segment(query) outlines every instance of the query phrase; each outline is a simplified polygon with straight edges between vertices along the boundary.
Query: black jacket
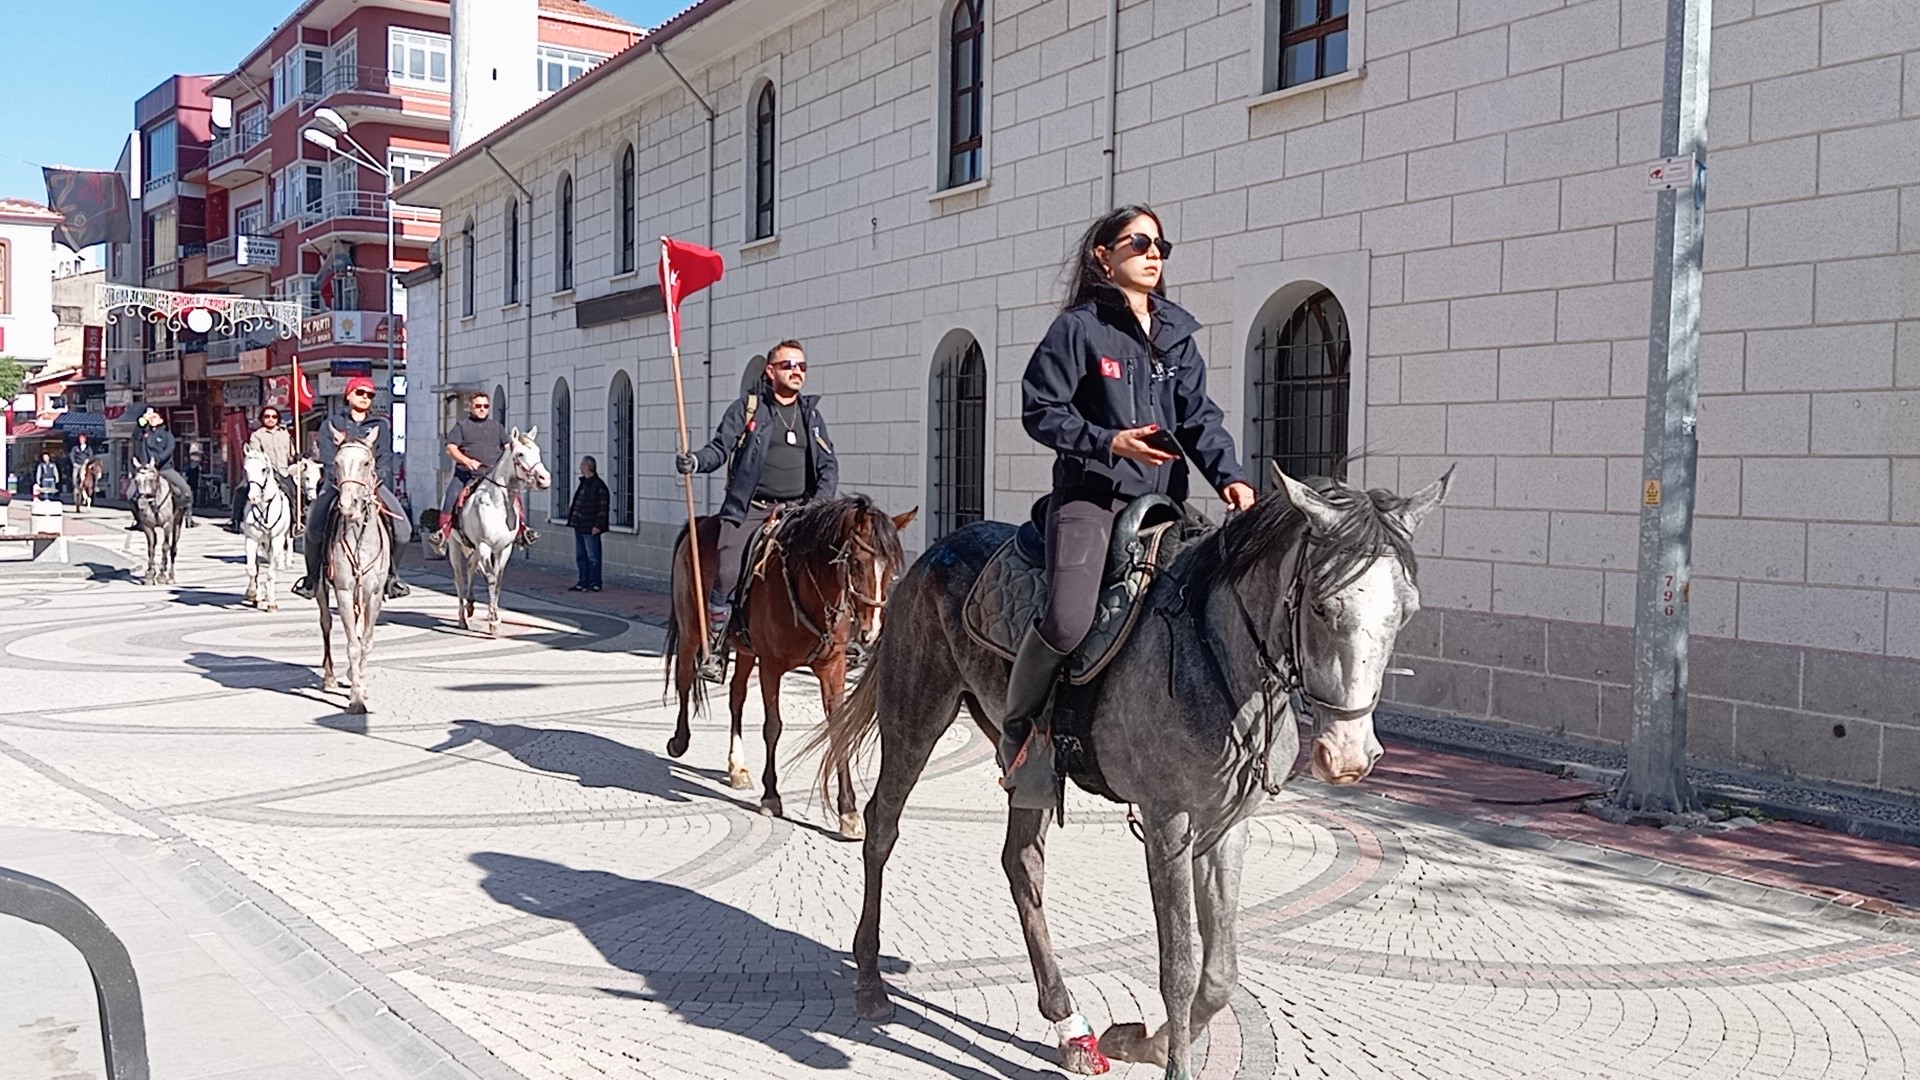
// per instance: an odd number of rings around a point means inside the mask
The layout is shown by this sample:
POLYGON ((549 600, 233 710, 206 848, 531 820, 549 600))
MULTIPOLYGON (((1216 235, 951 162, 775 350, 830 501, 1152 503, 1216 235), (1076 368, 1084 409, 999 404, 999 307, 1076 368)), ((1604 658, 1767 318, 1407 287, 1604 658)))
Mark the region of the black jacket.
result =
MULTIPOLYGON (((771 410, 776 406, 763 380, 759 391, 759 407, 750 427, 746 415, 746 395, 738 399, 727 409, 711 442, 694 451, 699 473, 711 472, 728 463, 729 477, 726 496, 718 516, 736 524, 744 520, 752 496, 759 484, 769 442, 778 425, 771 422, 771 410)), ((837 459, 824 422, 818 410, 818 395, 802 395, 799 400, 808 449, 808 498, 833 498, 837 493, 838 470, 837 459)))
POLYGON ((1054 488, 1133 498, 1158 491, 1178 500, 1186 498, 1189 484, 1187 459, 1191 459, 1216 491, 1244 478, 1220 409, 1207 395, 1205 362, 1193 336, 1200 326, 1188 312, 1162 297, 1153 300, 1154 332, 1150 343, 1119 289, 1107 287, 1097 300, 1072 307, 1058 315, 1032 356, 1022 381, 1023 425, 1032 438, 1056 452, 1054 488), (1186 457, 1155 468, 1110 453, 1115 432, 1156 423, 1176 436, 1186 457))
POLYGON ((318 445, 320 458, 325 468, 324 475, 330 483, 335 481, 334 463, 338 448, 333 432, 337 430, 349 438, 372 438, 379 481, 391 491, 394 484, 394 463, 391 446, 391 420, 383 414, 370 414, 365 422, 354 421, 348 408, 342 406, 334 411, 318 432, 318 445))
POLYGON ((133 445, 133 459, 139 463, 152 463, 163 469, 172 468, 176 442, 175 437, 165 427, 149 427, 142 430, 133 445))
POLYGON ((577 530, 589 530, 597 528, 604 532, 610 525, 610 492, 604 481, 595 475, 580 479, 572 499, 567 520, 568 525, 577 530))

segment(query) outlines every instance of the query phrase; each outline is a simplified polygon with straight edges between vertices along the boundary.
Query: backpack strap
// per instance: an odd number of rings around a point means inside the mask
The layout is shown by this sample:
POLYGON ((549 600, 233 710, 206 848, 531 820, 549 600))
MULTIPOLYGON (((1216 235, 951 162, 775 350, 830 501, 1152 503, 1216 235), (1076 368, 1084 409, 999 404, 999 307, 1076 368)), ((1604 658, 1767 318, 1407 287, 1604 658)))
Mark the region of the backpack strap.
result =
POLYGON ((737 440, 734 449, 736 455, 743 446, 751 433, 759 402, 759 396, 757 392, 751 392, 746 396, 745 419, 742 431, 737 440))

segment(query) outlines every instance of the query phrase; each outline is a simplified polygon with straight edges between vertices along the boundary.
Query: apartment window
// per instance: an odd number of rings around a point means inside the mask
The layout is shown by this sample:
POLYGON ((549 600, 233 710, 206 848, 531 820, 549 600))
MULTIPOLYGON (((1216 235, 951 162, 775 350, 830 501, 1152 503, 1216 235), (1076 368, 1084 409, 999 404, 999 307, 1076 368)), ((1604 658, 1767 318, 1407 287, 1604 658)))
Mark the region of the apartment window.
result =
POLYGON ((266 109, 259 105, 253 105, 241 112, 232 129, 235 136, 241 140, 243 146, 249 146, 264 138, 267 134, 267 122, 266 109))
POLYGON ((10 288, 12 278, 11 257, 11 246, 9 241, 0 238, 0 315, 12 314, 10 288))
POLYGON ((965 525, 983 519, 985 493, 986 371, 981 346, 969 335, 960 345, 941 358, 935 373, 933 438, 934 480, 934 538, 941 537, 965 525))
POLYGON ((552 504, 550 516, 556 520, 565 520, 571 506, 573 478, 576 468, 572 461, 571 438, 571 410, 570 391, 565 378, 557 379, 552 395, 550 428, 552 441, 552 504))
POLYGON ((520 203, 515 199, 508 201, 503 224, 503 260, 504 300, 507 304, 518 303, 520 296, 520 273, 519 268, 520 246, 520 203))
POLYGON ((619 252, 618 266, 621 273, 631 272, 636 269, 636 222, 637 182, 635 148, 629 144, 623 151, 619 173, 619 192, 620 218, 618 226, 619 252))
POLYGON ((985 0, 957 0, 953 7, 948 36, 947 155, 945 186, 959 186, 979 180, 983 173, 984 123, 985 0))
MULTIPOLYGON (((342 157, 334 157, 326 163, 326 191, 334 193, 350 193, 359 191, 359 174, 361 166, 352 158, 342 157)), ((353 201, 349 198, 344 198, 337 201, 337 205, 348 206, 353 201)))
POLYGON ((610 525, 630 528, 634 522, 634 410, 632 385, 625 371, 614 376, 609 393, 608 415, 608 451, 605 471, 611 494, 610 525))
POLYGON ((359 87, 358 69, 357 30, 332 44, 329 50, 328 67, 330 77, 326 88, 328 93, 359 87))
POLYGON ((147 255, 147 270, 168 266, 178 261, 178 222, 174 211, 169 210, 144 216, 144 249, 147 255))
POLYGON ((476 256, 475 229, 473 219, 467 219, 462 231, 462 316, 470 317, 475 314, 476 256))
POLYGON ((1255 467, 1263 485, 1274 484, 1272 467, 1277 466, 1291 476, 1343 476, 1348 449, 1351 343, 1343 309, 1332 293, 1323 289, 1304 300, 1287 315, 1259 328, 1254 348, 1255 369, 1252 422, 1255 467))
POLYGON ((539 46, 536 59, 538 92, 543 97, 556 92, 577 79, 606 58, 602 55, 544 44, 539 46))
POLYGON ((570 174, 563 174, 556 197, 555 211, 556 215, 555 230, 555 291, 568 291, 574 288, 574 185, 570 174))
POLYGON ((1344 72, 1348 69, 1350 0, 1268 0, 1270 33, 1269 60, 1264 89, 1275 91, 1301 85, 1344 72))
POLYGON ((322 92, 326 67, 326 50, 319 46, 301 46, 289 51, 276 63, 273 75, 273 107, 275 111, 305 96, 316 96, 322 92))
POLYGON ((145 190, 151 191, 174 178, 178 166, 177 127, 173 120, 168 120, 142 131, 142 160, 145 164, 146 176, 145 190))
POLYGON ((266 230, 264 207, 261 203, 253 203, 237 209, 234 214, 233 225, 233 233, 243 235, 262 235, 266 230))
POLYGON ((751 239, 763 239, 775 235, 777 120, 777 101, 773 85, 767 82, 756 97, 755 110, 753 173, 754 215, 751 239))
POLYGON ((389 29, 389 81, 440 90, 448 89, 450 80, 450 39, 445 35, 395 27, 389 29))
POLYGON ((446 155, 419 151, 395 150, 389 149, 387 162, 393 178, 393 186, 398 187, 415 179, 446 159, 446 155))

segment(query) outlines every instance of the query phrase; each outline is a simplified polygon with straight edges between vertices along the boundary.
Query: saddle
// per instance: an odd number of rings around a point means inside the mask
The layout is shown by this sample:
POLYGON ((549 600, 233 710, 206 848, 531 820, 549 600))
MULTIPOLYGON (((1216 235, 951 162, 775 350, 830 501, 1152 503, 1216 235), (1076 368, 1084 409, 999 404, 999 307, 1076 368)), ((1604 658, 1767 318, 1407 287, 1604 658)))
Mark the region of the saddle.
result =
POLYGON ((743 553, 745 571, 739 577, 733 593, 729 600, 732 605, 728 631, 730 637, 735 638, 748 650, 752 650, 747 613, 747 605, 754 583, 764 576, 765 565, 777 546, 777 534, 784 517, 782 510, 775 510, 750 539, 743 553))
MULTIPOLYGON (((477 474, 466 483, 456 497, 452 511, 442 518, 435 508, 427 512, 435 515, 435 522, 428 528, 437 528, 443 540, 450 539, 468 502, 482 484, 488 482, 487 474, 477 474)), ((538 537, 528 525, 522 498, 519 492, 515 492, 509 502, 509 524, 516 529, 516 542, 523 547, 529 547, 538 537)), ((422 523, 426 525, 426 515, 422 514, 422 523)))
MULTIPOLYGON (((1169 530, 1181 520, 1180 506, 1164 495, 1150 495, 1135 500, 1115 518, 1094 625, 1065 666, 1067 682, 1078 687, 1098 678, 1137 624, 1141 598, 1171 556, 1173 545, 1165 543, 1169 530)), ((1011 662, 1028 628, 1043 614, 1047 596, 1044 535, 1036 520, 1029 520, 990 558, 967 595, 962 617, 969 636, 984 648, 1011 662)), ((1044 517, 1044 501, 1035 505, 1034 518, 1044 517)))

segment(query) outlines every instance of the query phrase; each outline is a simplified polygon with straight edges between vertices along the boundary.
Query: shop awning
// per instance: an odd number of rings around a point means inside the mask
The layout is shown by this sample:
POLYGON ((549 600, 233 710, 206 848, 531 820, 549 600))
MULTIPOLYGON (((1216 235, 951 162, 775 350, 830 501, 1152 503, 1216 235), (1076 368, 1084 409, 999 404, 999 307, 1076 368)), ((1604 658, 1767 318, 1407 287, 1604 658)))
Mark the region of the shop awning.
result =
POLYGON ((11 431, 8 437, 15 441, 40 438, 48 434, 51 429, 35 423, 20 426, 11 431))
POLYGON ((73 435, 85 434, 90 438, 101 439, 106 437, 107 426, 105 416, 98 413, 69 411, 58 417, 53 425, 54 430, 73 435))

